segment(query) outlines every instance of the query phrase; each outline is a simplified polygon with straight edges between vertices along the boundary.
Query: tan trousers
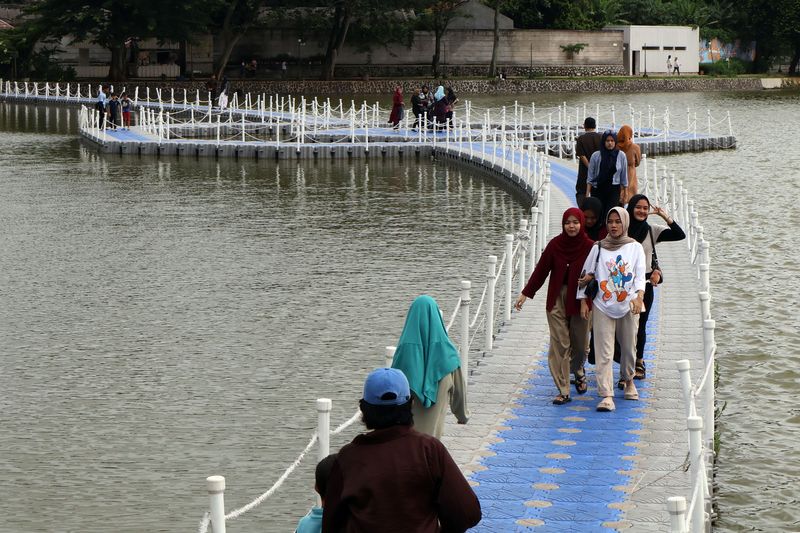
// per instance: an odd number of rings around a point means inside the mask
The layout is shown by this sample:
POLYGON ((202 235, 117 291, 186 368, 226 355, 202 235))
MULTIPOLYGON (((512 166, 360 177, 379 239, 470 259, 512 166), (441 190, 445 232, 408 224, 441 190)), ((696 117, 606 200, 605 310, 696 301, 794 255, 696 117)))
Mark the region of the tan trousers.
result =
POLYGON ((436 403, 427 408, 423 407, 416 395, 412 393, 412 411, 414 422, 414 428, 418 431, 435 437, 441 440, 444 430, 448 406, 459 422, 464 425, 469 417, 466 401, 466 387, 464 377, 461 368, 457 368, 455 371, 443 377, 439 382, 436 403))
POLYGON ((578 377, 585 375, 583 370, 588 347, 588 320, 583 320, 580 315, 567 316, 565 306, 565 301, 567 286, 563 285, 554 307, 547 314, 550 336, 550 345, 548 355, 549 368, 555 384, 561 394, 566 396, 570 394, 570 371, 578 377))
POLYGON ((638 327, 639 315, 635 315, 629 312, 621 318, 615 319, 608 316, 598 309, 593 309, 593 325, 595 356, 595 370, 597 379, 598 393, 599 397, 614 397, 613 368, 614 341, 616 336, 621 348, 620 359, 620 377, 626 381, 633 379, 636 356, 636 338, 638 327))

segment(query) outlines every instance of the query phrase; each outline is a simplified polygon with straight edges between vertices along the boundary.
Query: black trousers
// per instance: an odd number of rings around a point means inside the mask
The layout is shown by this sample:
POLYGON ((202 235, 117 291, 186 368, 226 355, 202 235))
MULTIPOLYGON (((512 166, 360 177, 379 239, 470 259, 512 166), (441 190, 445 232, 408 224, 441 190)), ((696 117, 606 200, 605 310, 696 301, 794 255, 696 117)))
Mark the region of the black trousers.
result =
POLYGON ((646 309, 639 317, 639 323, 637 335, 636 351, 637 363, 643 360, 643 353, 646 342, 646 326, 649 316, 654 297, 654 289, 652 284, 648 282, 645 284, 645 288, 643 300, 646 309))

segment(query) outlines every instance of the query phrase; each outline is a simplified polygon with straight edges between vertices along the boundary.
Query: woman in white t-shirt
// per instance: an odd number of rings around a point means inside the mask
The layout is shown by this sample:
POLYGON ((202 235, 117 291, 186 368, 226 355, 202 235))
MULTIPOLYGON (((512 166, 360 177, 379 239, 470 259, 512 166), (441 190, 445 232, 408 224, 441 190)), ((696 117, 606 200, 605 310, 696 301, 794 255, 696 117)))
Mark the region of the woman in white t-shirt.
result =
POLYGON ((594 277, 598 280, 599 290, 592 303, 595 312, 591 313, 594 339, 598 395, 603 398, 597 406, 597 411, 611 411, 615 409, 612 365, 615 337, 621 347, 620 374, 625 383, 624 398, 628 400, 638 400, 638 392, 633 382, 636 353, 636 339, 639 315, 644 309, 645 270, 646 266, 642 245, 627 235, 629 223, 629 215, 622 207, 613 207, 606 216, 607 237, 594 246, 585 261, 576 297, 581 300, 581 314, 586 320, 591 316, 584 287, 594 277))

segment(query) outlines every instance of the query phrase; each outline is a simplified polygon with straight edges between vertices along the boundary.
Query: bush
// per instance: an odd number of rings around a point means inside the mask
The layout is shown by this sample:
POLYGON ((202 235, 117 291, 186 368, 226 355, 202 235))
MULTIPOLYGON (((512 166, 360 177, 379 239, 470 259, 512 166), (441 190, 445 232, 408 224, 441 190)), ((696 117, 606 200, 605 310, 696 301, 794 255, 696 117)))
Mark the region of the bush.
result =
POLYGON ((737 58, 731 58, 728 60, 723 60, 712 63, 706 63, 700 64, 700 72, 706 75, 720 77, 732 77, 743 74, 749 70, 750 63, 737 58))

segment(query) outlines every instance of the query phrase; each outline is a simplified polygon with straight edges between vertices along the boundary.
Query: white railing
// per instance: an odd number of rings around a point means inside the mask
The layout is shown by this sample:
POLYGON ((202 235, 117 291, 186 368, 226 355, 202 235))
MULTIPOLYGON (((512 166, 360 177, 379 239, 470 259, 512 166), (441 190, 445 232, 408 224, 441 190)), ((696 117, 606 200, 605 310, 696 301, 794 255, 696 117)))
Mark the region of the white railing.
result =
MULTIPOLYGON (((152 132, 158 132, 158 141, 197 136, 216 137, 218 143, 228 141, 269 141, 269 137, 257 133, 266 130, 279 143, 280 129, 288 129, 288 135, 282 142, 301 144, 322 135, 334 136, 324 142, 363 142, 368 150, 370 131, 385 128, 384 117, 389 113, 377 103, 369 104, 364 100, 358 107, 352 99, 349 107, 340 99, 337 104, 329 98, 325 99, 247 93, 241 100, 237 94, 213 101, 210 94, 198 90, 146 88, 141 92, 137 85, 130 93, 135 106, 143 116, 145 109, 156 109, 157 114, 147 113, 152 132)), ((574 142, 589 111, 586 105, 571 108, 565 103, 555 107, 537 109, 533 103, 528 107, 515 102, 513 108, 480 108, 467 101, 459 109, 460 114, 447 128, 423 116, 421 128, 413 128, 415 117, 408 112, 399 128, 404 140, 415 140, 420 143, 440 144, 482 138, 500 139, 512 145, 537 145, 546 153, 575 159, 574 142)), ((733 135, 729 112, 722 119, 713 119, 710 110, 706 110, 706 121, 702 126, 695 110, 686 109, 686 129, 675 129, 669 107, 659 114, 651 105, 646 110, 638 110, 629 105, 627 120, 632 127, 635 140, 697 139, 699 135, 716 138, 733 135)), ((22 99, 42 99, 91 103, 97 95, 100 87, 91 85, 0 81, 0 95, 22 99)), ((600 129, 619 129, 615 106, 603 110, 598 104, 593 111, 600 129)))
POLYGON ((669 497, 667 504, 672 533, 704 533, 711 523, 712 505, 711 477, 715 452, 715 361, 716 357, 715 322, 711 317, 710 274, 710 245, 705 239, 694 204, 683 184, 664 166, 659 167, 655 160, 649 161, 643 156, 643 178, 640 188, 654 205, 668 206, 675 218, 685 221, 687 232, 687 244, 692 264, 695 265, 700 288, 698 295, 701 305, 701 317, 703 328, 703 364, 701 376, 696 383, 692 383, 690 360, 682 360, 677 362, 684 399, 687 422, 691 487, 688 504, 684 496, 669 497))

